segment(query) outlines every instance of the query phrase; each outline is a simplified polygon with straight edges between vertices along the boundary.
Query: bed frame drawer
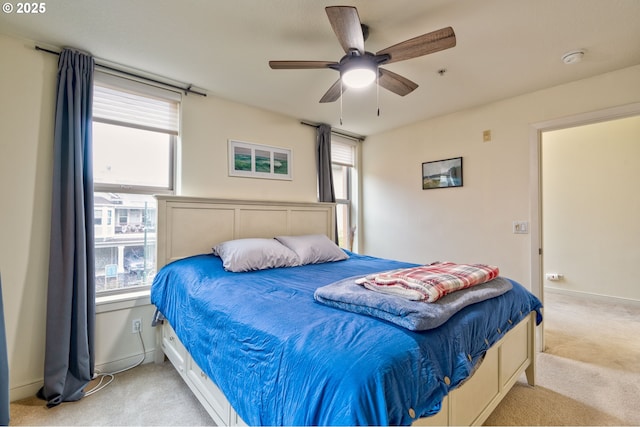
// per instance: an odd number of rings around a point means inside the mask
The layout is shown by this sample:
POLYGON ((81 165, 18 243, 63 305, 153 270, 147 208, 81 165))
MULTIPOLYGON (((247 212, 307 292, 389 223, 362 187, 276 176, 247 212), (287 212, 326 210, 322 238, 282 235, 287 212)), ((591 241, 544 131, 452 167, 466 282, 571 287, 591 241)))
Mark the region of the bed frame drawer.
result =
POLYGON ((167 322, 162 329, 162 338, 161 345, 164 353, 176 368, 181 375, 184 375, 185 371, 185 361, 187 353, 185 348, 178 338, 173 329, 167 322))
POLYGON ((500 392, 500 387, 498 379, 499 366, 498 349, 492 346, 486 353, 484 358, 474 374, 465 382, 463 388, 458 388, 450 394, 451 399, 451 403, 456 410, 452 414, 451 425, 469 425, 473 424, 476 418, 500 392))
POLYGON ((516 381, 521 371, 521 367, 528 362, 530 350, 528 347, 531 342, 529 329, 525 327, 525 324, 520 324, 513 329, 509 335, 505 337, 500 349, 500 362, 501 364, 500 379, 502 387, 507 387, 510 382, 516 381))
MULTIPOLYGON (((166 320, 161 327, 161 345, 164 353, 174 366, 180 375, 196 397, 204 407, 217 425, 226 426, 248 426, 237 414, 233 409, 220 389, 213 383, 199 366, 195 362, 177 336, 175 332, 169 323, 166 320)), ((163 360, 157 359, 158 363, 163 360)))
POLYGON ((219 418, 213 417, 217 425, 236 425, 238 420, 232 419, 232 412, 234 416, 236 411, 232 411, 231 406, 222 392, 211 380, 201 368, 190 357, 187 362, 187 377, 189 382, 195 386, 206 402, 205 405, 208 405, 219 418))

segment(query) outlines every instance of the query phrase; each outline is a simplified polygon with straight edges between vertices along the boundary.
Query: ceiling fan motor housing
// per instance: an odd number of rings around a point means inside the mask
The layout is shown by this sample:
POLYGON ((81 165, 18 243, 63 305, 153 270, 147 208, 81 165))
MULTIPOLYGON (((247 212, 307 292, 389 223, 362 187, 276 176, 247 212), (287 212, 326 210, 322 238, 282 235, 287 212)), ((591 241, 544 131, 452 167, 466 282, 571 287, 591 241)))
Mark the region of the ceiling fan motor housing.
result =
POLYGON ((346 85, 353 88, 358 88, 367 86, 377 79, 380 75, 378 66, 389 59, 389 55, 375 55, 370 52, 364 52, 362 55, 357 49, 353 49, 341 59, 336 68, 339 70, 341 78, 346 85))

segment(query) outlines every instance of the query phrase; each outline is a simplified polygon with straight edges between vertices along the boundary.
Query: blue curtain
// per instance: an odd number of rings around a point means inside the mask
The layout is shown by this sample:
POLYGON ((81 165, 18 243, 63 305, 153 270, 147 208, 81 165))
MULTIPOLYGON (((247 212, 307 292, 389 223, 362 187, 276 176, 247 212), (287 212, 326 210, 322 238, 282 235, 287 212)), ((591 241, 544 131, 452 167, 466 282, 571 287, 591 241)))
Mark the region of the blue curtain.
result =
POLYGON ((2 290, 2 286, 1 275, 0 277, 0 425, 5 426, 9 425, 10 416, 9 407, 9 381, 8 358, 6 342, 6 334, 4 316, 2 290))
POLYGON ((317 136, 316 147, 317 153, 316 157, 318 177, 319 201, 322 202, 335 202, 335 194, 333 182, 331 159, 331 126, 324 124, 322 124, 317 127, 317 136))
POLYGON ((64 49, 59 56, 54 138, 54 157, 52 191, 50 250, 47 304, 44 385, 38 395, 47 401, 48 408, 66 401, 80 400, 84 395, 84 388, 93 377, 94 365, 95 291, 92 154, 92 110, 94 59, 90 56, 72 49, 64 49))
MULTIPOLYGON (((336 202, 333 180, 331 157, 331 127, 326 124, 322 124, 317 127, 316 144, 316 158, 318 178, 318 193, 320 202, 336 202)), ((335 242, 338 242, 338 233, 336 224, 334 235, 335 242)))

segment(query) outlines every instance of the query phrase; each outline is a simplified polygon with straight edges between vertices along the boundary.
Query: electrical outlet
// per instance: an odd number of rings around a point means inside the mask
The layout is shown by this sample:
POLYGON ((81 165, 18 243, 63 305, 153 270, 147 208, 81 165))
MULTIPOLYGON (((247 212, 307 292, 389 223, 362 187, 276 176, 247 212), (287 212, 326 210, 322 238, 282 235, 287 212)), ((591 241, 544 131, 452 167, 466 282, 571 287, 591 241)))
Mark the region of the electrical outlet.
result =
POLYGON ((133 319, 132 322, 132 326, 131 333, 134 334, 135 334, 142 331, 142 324, 141 319, 133 319))

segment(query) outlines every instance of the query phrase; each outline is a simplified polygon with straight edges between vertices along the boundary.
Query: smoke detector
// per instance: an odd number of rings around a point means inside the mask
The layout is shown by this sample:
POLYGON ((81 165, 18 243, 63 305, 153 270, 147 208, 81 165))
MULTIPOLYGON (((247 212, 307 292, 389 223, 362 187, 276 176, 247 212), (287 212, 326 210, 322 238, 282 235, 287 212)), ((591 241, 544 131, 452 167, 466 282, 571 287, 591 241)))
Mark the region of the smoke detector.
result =
POLYGON ((581 62, 583 57, 585 53, 584 50, 574 50, 564 54, 562 57, 562 61, 566 64, 573 64, 581 62))

